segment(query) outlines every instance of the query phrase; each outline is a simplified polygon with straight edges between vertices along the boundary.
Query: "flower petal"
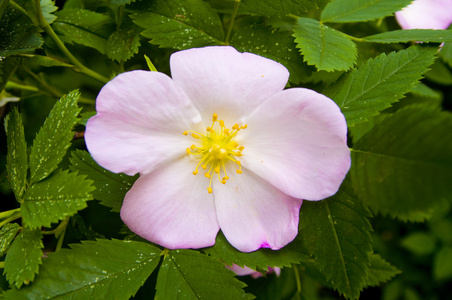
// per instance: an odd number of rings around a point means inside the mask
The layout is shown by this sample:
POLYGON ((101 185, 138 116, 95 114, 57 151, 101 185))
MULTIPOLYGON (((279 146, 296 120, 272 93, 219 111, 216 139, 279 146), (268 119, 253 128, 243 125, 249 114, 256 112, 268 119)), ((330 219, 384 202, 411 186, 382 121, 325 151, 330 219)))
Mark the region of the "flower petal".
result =
POLYGON ((159 167, 151 173, 141 176, 126 195, 121 211, 121 217, 124 223, 134 232, 140 236, 152 242, 171 249, 184 248, 199 248, 211 246, 215 243, 215 237, 219 230, 219 226, 217 221, 213 196, 206 191, 206 182, 197 176, 192 175, 193 166, 189 158, 185 157, 172 163, 159 167))
POLYGON ((236 140, 245 147, 243 154, 240 158, 243 167, 264 179, 285 193, 293 197, 309 200, 320 200, 335 194, 349 169, 351 164, 350 151, 347 145, 347 128, 345 119, 338 106, 330 99, 309 89, 299 88, 293 88, 281 92, 267 100, 246 119, 247 129, 242 131, 236 140))
POLYGON ((403 29, 446 29, 452 24, 452 0, 417 0, 395 14, 397 21, 403 29))
POLYGON ((276 250, 281 248, 293 240, 296 236, 298 232, 299 210, 303 200, 293 198, 283 193, 253 174, 244 172, 242 174, 231 177, 225 185, 216 182, 214 190, 217 216, 221 229, 228 241, 238 250, 244 252, 249 252, 254 251, 260 248, 269 248, 276 250))
POLYGON ((268 97, 282 90, 285 86, 290 74, 284 66, 276 62, 251 53, 241 53, 231 47, 219 46, 209 47, 185 50, 172 54, 170 61, 171 71, 173 80, 182 88, 199 110, 204 120, 210 120, 213 113, 217 113, 227 124, 234 124, 243 116, 247 115, 268 97))
POLYGON ((154 169, 157 164, 162 163, 172 158, 183 155, 187 146, 186 138, 181 134, 188 129, 204 130, 199 113, 181 89, 166 75, 159 72, 133 71, 120 74, 102 88, 97 98, 96 108, 98 113, 88 121, 85 134, 86 145, 93 158, 102 166, 113 172, 123 172, 130 175, 138 173, 148 173, 154 169))

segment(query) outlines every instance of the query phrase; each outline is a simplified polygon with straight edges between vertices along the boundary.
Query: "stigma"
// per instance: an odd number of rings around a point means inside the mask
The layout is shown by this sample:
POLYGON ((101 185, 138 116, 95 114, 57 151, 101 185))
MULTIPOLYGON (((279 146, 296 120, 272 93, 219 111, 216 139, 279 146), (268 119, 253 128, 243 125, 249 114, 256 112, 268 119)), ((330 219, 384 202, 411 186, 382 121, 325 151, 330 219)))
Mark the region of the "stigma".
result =
POLYGON ((219 181, 224 185, 229 178, 227 174, 225 164, 231 161, 239 166, 236 170, 237 175, 242 173, 241 167, 241 163, 238 159, 242 154, 244 147, 240 145, 234 140, 240 130, 248 128, 246 124, 241 126, 237 124, 233 125, 230 129, 226 128, 223 120, 218 120, 218 116, 215 112, 212 117, 212 125, 206 128, 205 134, 189 130, 182 133, 187 136, 190 132, 191 137, 198 141, 196 144, 192 144, 186 151, 187 155, 192 155, 198 163, 192 175, 197 175, 202 167, 205 177, 209 178, 209 185, 207 189, 209 193, 212 193, 212 181, 213 177, 217 176, 219 181))

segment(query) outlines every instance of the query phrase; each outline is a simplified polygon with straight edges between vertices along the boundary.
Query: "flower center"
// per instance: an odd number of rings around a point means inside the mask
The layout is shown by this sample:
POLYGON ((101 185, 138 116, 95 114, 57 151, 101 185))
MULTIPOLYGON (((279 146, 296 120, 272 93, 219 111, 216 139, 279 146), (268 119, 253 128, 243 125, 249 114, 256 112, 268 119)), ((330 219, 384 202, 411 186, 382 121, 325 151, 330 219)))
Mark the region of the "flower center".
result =
POLYGON ((239 174, 242 173, 240 161, 235 158, 241 156, 244 147, 239 145, 234 139, 240 130, 247 128, 246 124, 242 126, 236 124, 230 129, 226 128, 223 120, 218 120, 218 115, 214 113, 212 117, 212 125, 206 129, 206 134, 193 131, 186 131, 182 134, 186 135, 190 132, 192 137, 199 140, 198 146, 194 144, 189 148, 186 149, 187 155, 191 155, 195 156, 198 163, 193 173, 194 175, 198 175, 198 168, 201 166, 205 171, 205 177, 210 178, 209 185, 207 189, 209 193, 212 193, 212 179, 215 173, 216 173, 220 182, 226 185, 226 182, 229 178, 226 171, 225 165, 229 160, 234 162, 240 167, 235 171, 239 174), (224 172, 223 176, 220 174, 224 172))

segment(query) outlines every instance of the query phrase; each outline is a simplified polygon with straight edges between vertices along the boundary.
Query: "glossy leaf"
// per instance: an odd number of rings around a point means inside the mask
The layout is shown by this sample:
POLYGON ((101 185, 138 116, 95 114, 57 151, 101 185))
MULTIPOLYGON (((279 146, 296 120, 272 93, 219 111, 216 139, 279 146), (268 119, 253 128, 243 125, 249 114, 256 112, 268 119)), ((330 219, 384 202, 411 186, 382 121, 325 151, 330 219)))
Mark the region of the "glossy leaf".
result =
POLYGON ((77 122, 77 116, 81 110, 77 106, 77 102, 80 96, 79 92, 75 90, 64 96, 56 103, 46 120, 44 124, 36 136, 31 149, 30 160, 30 168, 31 182, 36 182, 45 178, 56 169, 66 153, 67 150, 73 137, 72 128, 77 122))
POLYGON ((270 17, 280 17, 290 15, 296 15, 298 16, 307 12, 311 10, 316 10, 325 5, 329 1, 325 0, 292 0, 288 1, 284 0, 242 0, 240 3, 240 7, 241 11, 265 16, 270 17))
POLYGON ((11 243, 14 239, 19 231, 20 227, 17 223, 10 223, 6 224, 0 228, 0 257, 1 257, 5 254, 9 248, 11 243))
POLYGON ((380 255, 376 254, 372 254, 370 257, 370 263, 368 273, 367 282, 367 286, 377 286, 383 283, 388 281, 402 272, 383 259, 380 255))
POLYGON ((93 180, 93 184, 96 188, 92 193, 94 199, 102 201, 100 203, 105 206, 110 207, 112 211, 119 212, 126 193, 132 186, 137 177, 138 176, 128 176, 124 174, 116 174, 106 170, 99 166, 86 151, 81 151, 79 150, 72 152, 71 160, 71 170, 76 171, 80 174, 87 176, 87 178, 93 180))
POLYGON ((78 211, 86 207, 86 201, 93 199, 91 193, 94 189, 91 180, 86 180, 84 176, 79 176, 75 173, 68 173, 66 170, 61 172, 57 172, 52 176, 40 182, 33 184, 27 191, 24 196, 24 201, 21 206, 21 211, 23 218, 23 222, 28 226, 32 228, 37 228, 42 226, 49 227, 56 222, 74 214, 78 211))
POLYGON ((416 45, 404 50, 387 54, 381 54, 374 59, 371 59, 358 69, 355 69, 345 75, 334 84, 327 89, 324 93, 338 104, 346 118, 348 126, 352 126, 365 121, 370 117, 377 115, 381 111, 391 106, 391 104, 399 100, 417 84, 434 60, 437 53, 437 48, 433 47, 425 47, 416 45))
POLYGON ((27 181, 28 159, 27 149, 22 118, 16 107, 5 119, 5 129, 7 136, 7 149, 8 149, 6 158, 7 162, 6 169, 8 174, 8 178, 17 200, 20 200, 25 190, 27 181))
POLYGON ((242 289, 246 285, 233 277, 235 273, 225 268, 224 264, 217 260, 193 250, 172 250, 167 252, 159 271, 156 288, 157 292, 156 299, 163 299, 167 300, 178 299, 251 299, 250 294, 246 295, 242 289))
POLYGON ((448 30, 417 29, 412 29, 408 30, 397 30, 385 32, 369 36, 362 38, 362 40, 366 42, 387 43, 402 43, 418 41, 419 42, 432 42, 437 43, 448 42, 452 42, 452 31, 448 30))
POLYGON ((150 38, 150 43, 166 48, 173 48, 178 50, 213 45, 220 45, 223 43, 224 33, 222 24, 218 15, 208 4, 201 0, 187 0, 182 2, 175 0, 158 0, 152 2, 147 11, 138 11, 131 16, 136 24, 146 29, 142 33, 143 37, 150 38))
POLYGON ((375 211, 405 220, 416 220, 423 219, 426 213, 445 199, 451 199, 450 186, 452 178, 452 117, 450 113, 442 112, 429 106, 418 106, 412 105, 400 110, 376 125, 353 146, 351 175, 355 189, 358 195, 375 211))
POLYGON ((35 276, 38 272, 41 261, 43 255, 42 251, 43 245, 42 240, 42 235, 40 229, 32 230, 25 227, 11 245, 10 249, 9 249, 5 259, 5 265, 4 272, 9 283, 19 289, 24 283, 27 284, 34 280, 35 276))
POLYGON ((131 241, 107 240, 99 240, 97 241, 85 241, 80 244, 74 244, 70 245, 72 249, 62 249, 58 252, 49 254, 49 258, 45 258, 38 277, 31 286, 25 287, 19 290, 13 289, 3 294, 5 300, 53 298, 79 300, 90 299, 128 299, 133 296, 157 266, 160 260, 160 249, 146 243, 131 241))
POLYGON ((367 217, 371 216, 369 211, 355 196, 349 180, 346 179, 337 194, 327 199, 316 202, 304 201, 300 216, 299 235, 303 243, 303 247, 309 252, 313 260, 309 262, 301 262, 307 268, 310 275, 327 284, 349 299, 357 299, 362 289, 365 285, 370 260, 369 256, 372 250, 370 233, 372 229, 367 217))
POLYGON ((295 83, 299 83, 312 73, 303 61, 296 48, 292 37, 289 32, 276 30, 269 27, 255 26, 241 28, 233 37, 230 44, 240 51, 254 53, 279 62, 285 66, 289 70, 290 74, 289 81, 295 83))
POLYGON ((299 18, 294 29, 294 33, 295 41, 306 62, 310 65, 314 65, 319 70, 329 71, 340 70, 347 70, 353 67, 356 60, 357 52, 357 48, 354 42, 344 34, 325 25, 316 20, 308 18, 299 18))
POLYGON ((321 20, 324 22, 355 22, 368 21, 377 19, 392 15, 396 12, 409 5, 413 0, 357 0, 353 1, 345 0, 335 0, 327 4, 321 14, 321 20))
POLYGON ((138 27, 130 22, 122 25, 118 30, 112 33, 108 39, 106 46, 106 54, 110 59, 115 60, 119 62, 123 62, 131 58, 134 54, 138 53, 139 47, 140 46, 139 31, 138 27))

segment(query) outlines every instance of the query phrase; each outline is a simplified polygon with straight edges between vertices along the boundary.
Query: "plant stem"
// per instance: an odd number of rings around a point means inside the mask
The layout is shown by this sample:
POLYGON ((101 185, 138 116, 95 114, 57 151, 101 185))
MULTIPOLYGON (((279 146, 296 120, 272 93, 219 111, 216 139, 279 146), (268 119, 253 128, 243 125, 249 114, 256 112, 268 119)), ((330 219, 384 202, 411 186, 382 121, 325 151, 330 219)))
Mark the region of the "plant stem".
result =
POLYGON ((298 267, 297 265, 292 265, 292 267, 294 271, 297 287, 297 292, 300 293, 301 291, 301 285, 300 276, 299 272, 298 267))
POLYGON ((37 19, 38 17, 38 26, 42 28, 50 37, 55 43, 60 50, 71 62, 73 64, 78 68, 80 72, 93 78, 99 81, 104 83, 109 82, 107 78, 103 76, 88 68, 78 61, 66 47, 56 34, 49 24, 45 19, 42 12, 39 0, 34 0, 35 2, 36 11, 38 12, 37 19))
POLYGON ((15 209, 6 211, 0 212, 0 219, 3 219, 11 216, 14 212, 19 211, 20 211, 20 208, 15 209))
POLYGON ((229 25, 225 40, 225 44, 228 45, 229 45, 229 41, 234 23, 238 10, 240 3, 241 0, 234 0, 234 6, 233 11, 231 16, 231 20, 229 25))
POLYGON ((21 218, 21 214, 19 211, 19 213, 14 215, 14 214, 5 220, 1 222, 0 223, 0 227, 4 226, 4 225, 9 223, 17 219, 21 218))

